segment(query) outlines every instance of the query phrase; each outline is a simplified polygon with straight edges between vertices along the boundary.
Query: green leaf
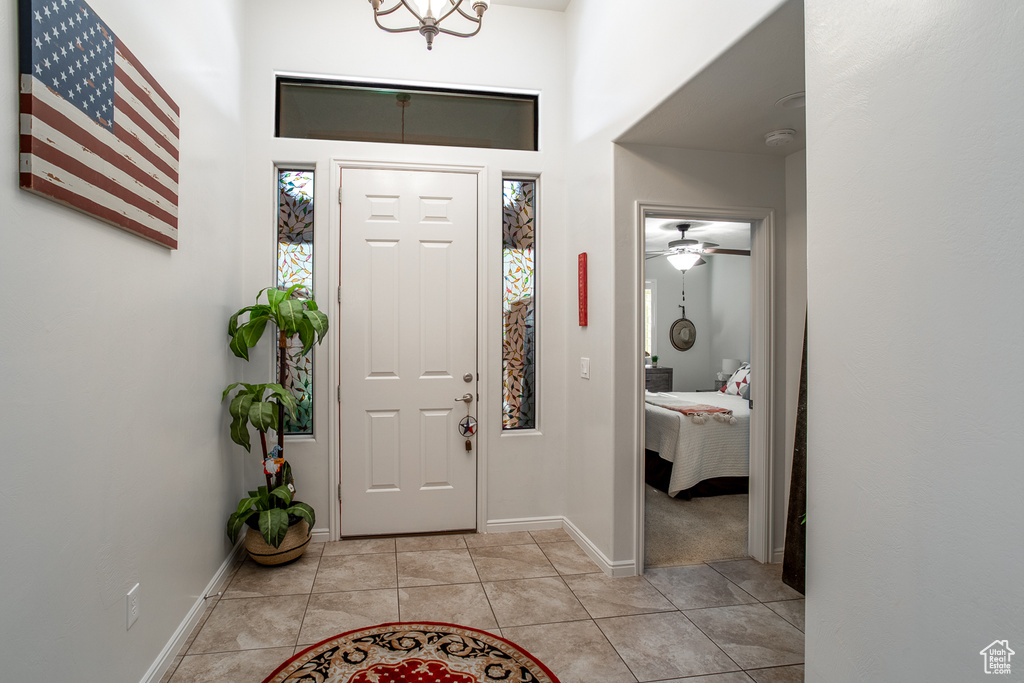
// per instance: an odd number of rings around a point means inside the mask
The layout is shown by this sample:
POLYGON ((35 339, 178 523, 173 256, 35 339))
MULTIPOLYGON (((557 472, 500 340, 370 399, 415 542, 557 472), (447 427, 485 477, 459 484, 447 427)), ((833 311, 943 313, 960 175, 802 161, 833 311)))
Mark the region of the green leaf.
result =
POLYGON ((315 338, 315 334, 314 329, 310 322, 306 319, 302 319, 300 322, 298 331, 300 340, 303 346, 302 350, 302 354, 305 355, 313 345, 315 338))
POLYGON ((286 506, 291 505, 292 499, 292 494, 285 484, 274 489, 271 494, 284 501, 286 506))
POLYGON ((233 418, 240 419, 246 419, 248 415, 253 399, 253 394, 247 391, 245 392, 240 392, 234 397, 229 405, 229 413, 233 418))
POLYGON ((249 361, 248 347, 244 334, 240 331, 236 331, 236 332, 229 342, 229 348, 235 356, 249 361))
POLYGON ((230 515, 227 524, 227 535, 233 544, 238 538, 239 532, 246 522, 256 511, 250 509, 242 513, 234 513, 230 515))
POLYGON ((274 403, 263 401, 254 401, 251 406, 249 412, 249 420, 256 429, 262 432, 266 432, 277 428, 277 407, 274 403))
POLYGON ((238 386, 242 385, 243 383, 236 382, 231 384, 223 391, 222 396, 222 402, 226 398, 231 391, 238 386))
POLYGON ((329 324, 328 318, 325 314, 314 308, 314 309, 304 311, 304 316, 310 323, 317 334, 319 340, 322 341, 324 336, 328 330, 329 324))
POLYGON ((288 389, 277 383, 265 385, 272 393, 272 398, 276 398, 286 409, 291 416, 294 417, 298 408, 297 401, 292 393, 288 389))
POLYGON ((278 549, 288 529, 288 513, 283 509, 275 508, 259 512, 259 524, 261 535, 267 543, 278 549))
POLYGON ((258 316, 260 317, 251 318, 248 323, 241 327, 239 331, 240 335, 242 336, 247 347, 252 348, 257 344, 262 336, 268 320, 268 316, 258 316))
POLYGON ((294 502, 286 511, 287 513, 304 519, 308 523, 310 530, 315 526, 315 513, 312 507, 305 503, 299 502, 294 502))
POLYGON ((300 283, 291 286, 285 293, 286 298, 291 298, 294 293, 295 292, 304 286, 300 283))
POLYGON ((252 508, 258 501, 258 498, 255 496, 250 496, 250 497, 242 499, 237 506, 236 515, 241 515, 252 508))
POLYGON ((297 332, 300 321, 303 320, 303 306, 301 301, 295 300, 285 300, 279 305, 277 311, 277 322, 280 329, 284 330, 287 335, 292 335, 297 332))
POLYGON ((288 299, 289 295, 285 292, 276 288, 267 288, 267 297, 271 307, 276 307, 280 305, 280 303, 288 299))
POLYGON ((232 441, 245 448, 247 452, 251 452, 251 445, 247 420, 243 418, 237 418, 232 420, 230 427, 230 433, 232 441))

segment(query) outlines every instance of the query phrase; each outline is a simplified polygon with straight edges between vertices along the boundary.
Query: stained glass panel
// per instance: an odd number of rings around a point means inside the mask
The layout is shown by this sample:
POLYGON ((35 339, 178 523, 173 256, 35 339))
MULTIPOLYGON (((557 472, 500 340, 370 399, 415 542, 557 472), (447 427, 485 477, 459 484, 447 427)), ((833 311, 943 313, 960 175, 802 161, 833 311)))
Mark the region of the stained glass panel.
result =
MULTIPOLYGON (((277 286, 284 289, 299 284, 298 296, 308 296, 313 289, 313 264, 314 172, 307 170, 278 170, 278 265, 277 286)), ((313 434, 312 389, 312 349, 305 354, 301 353, 302 345, 296 338, 290 341, 286 353, 287 378, 286 385, 296 397, 298 405, 296 417, 285 416, 285 433, 293 435, 313 434)))
POLYGON ((535 380, 536 376, 535 283, 535 200, 536 180, 504 180, 503 188, 503 429, 532 429, 536 427, 535 380))

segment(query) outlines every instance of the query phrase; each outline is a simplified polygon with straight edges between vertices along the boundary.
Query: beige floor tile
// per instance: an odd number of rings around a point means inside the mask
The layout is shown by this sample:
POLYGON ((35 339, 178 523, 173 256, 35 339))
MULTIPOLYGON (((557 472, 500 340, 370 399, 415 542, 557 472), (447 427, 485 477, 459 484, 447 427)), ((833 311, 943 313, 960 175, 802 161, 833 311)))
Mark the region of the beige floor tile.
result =
POLYGON ((221 599, 283 595, 308 594, 311 590, 320 560, 320 551, 308 552, 293 562, 286 565, 268 567, 256 563, 250 559, 246 560, 234 577, 221 599))
POLYGON ((469 548, 495 546, 520 545, 536 543, 528 531, 517 531, 515 532, 504 532, 468 534, 464 539, 469 548))
POLYGON ((593 618, 620 616, 675 610, 673 605, 643 577, 633 577, 613 578, 599 573, 565 576, 564 580, 593 618))
POLYGON ((602 571, 575 541, 566 542, 544 543, 539 546, 547 558, 559 573, 563 575, 594 573, 602 571))
POLYGON ((741 587, 745 591, 762 602, 800 599, 804 596, 781 581, 782 564, 762 564, 750 559, 707 563, 713 568, 741 587))
POLYGON ((694 610, 684 613, 690 619, 735 661, 744 669, 779 666, 803 663, 804 635, 792 625, 763 605, 755 604, 694 610))
POLYGON ((549 668, 561 683, 624 683, 637 681, 593 621, 586 620, 563 623, 506 628, 502 628, 503 637, 519 645, 549 668))
POLYGON ((312 593, 327 592, 338 592, 397 587, 397 569, 395 554, 367 554, 365 555, 342 555, 322 557, 312 589, 312 593))
POLYGON ((393 553, 396 549, 395 538, 383 538, 381 539, 360 539, 329 542, 324 545, 323 556, 351 555, 383 553, 393 553))
POLYGON ((194 627, 178 654, 183 655, 187 652, 210 616, 219 599, 215 597, 207 600, 206 606, 203 614, 200 619, 194 627))
POLYGON ((463 535, 431 535, 425 536, 403 537, 395 539, 398 552, 437 550, 466 549, 467 546, 463 535))
POLYGON ((805 600, 791 600, 776 602, 768 602, 763 604, 804 633, 805 630, 805 600))
POLYGON ((574 540, 564 529, 557 528, 555 529, 548 529, 531 531, 529 532, 537 543, 562 542, 574 540))
POLYGON ((484 588, 499 626, 504 631, 505 627, 590 619, 589 615, 564 582, 558 577, 534 578, 484 583, 484 588))
POLYGON ((251 683, 262 680, 275 671, 277 667, 291 657, 293 652, 293 647, 278 647, 280 648, 248 650, 245 651, 185 656, 171 680, 171 683, 251 683))
POLYGON ((682 614, 678 612, 663 613, 602 619, 595 621, 639 681, 654 681, 698 675, 736 671, 741 668, 713 642, 682 614))
POLYGON ((494 629, 498 626, 483 588, 479 583, 466 584, 400 588, 399 593, 400 616, 402 621, 440 621, 482 630, 494 629))
POLYGON ((710 567, 704 564, 675 567, 654 568, 646 570, 644 576, 651 584, 665 595, 677 608, 682 610, 753 603, 757 600, 710 567))
POLYGON ((804 679, 804 666, 802 665, 783 667, 751 670, 746 673, 757 683, 803 683, 804 679))
POLYGON ((703 676, 682 678, 660 681, 657 683, 752 683, 752 679, 744 672, 739 671, 733 672, 703 676))
POLYGON ((480 579, 468 550, 445 550, 410 552, 397 552, 398 582, 399 587, 439 585, 479 582, 480 579))
POLYGON ((384 623, 399 621, 398 596, 394 588, 333 593, 316 593, 311 596, 305 614, 297 642, 301 645, 310 645, 343 632, 384 623))
POLYGON ((304 595, 267 597, 220 600, 194 641, 187 654, 196 654, 294 646, 309 596, 304 595))
POLYGON ((493 581, 550 576, 554 576, 558 573, 537 545, 515 545, 511 546, 497 546, 471 549, 470 552, 482 581, 493 581))

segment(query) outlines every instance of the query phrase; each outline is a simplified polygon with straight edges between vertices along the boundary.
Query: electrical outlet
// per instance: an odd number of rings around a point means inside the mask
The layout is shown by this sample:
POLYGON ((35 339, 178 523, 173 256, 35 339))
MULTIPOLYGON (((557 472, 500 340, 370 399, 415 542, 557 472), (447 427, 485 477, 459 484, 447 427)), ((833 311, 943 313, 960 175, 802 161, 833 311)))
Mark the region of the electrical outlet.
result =
POLYGON ((580 362, 580 377, 584 379, 590 379, 590 359, 588 358, 581 357, 580 362))
POLYGON ((129 591, 126 596, 127 618, 126 630, 131 628, 133 624, 137 621, 140 611, 139 595, 140 591, 140 584, 136 583, 129 591))

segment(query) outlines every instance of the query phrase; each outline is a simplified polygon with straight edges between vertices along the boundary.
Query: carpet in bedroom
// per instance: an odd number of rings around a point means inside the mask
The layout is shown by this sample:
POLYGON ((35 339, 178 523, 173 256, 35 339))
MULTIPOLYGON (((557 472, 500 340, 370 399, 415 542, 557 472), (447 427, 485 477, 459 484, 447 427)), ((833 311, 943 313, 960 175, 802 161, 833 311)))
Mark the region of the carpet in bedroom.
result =
POLYGON ((687 500, 674 499, 650 485, 646 485, 645 539, 646 543, 645 564, 649 567, 682 565, 718 560, 746 557, 748 494, 714 496, 687 500))

